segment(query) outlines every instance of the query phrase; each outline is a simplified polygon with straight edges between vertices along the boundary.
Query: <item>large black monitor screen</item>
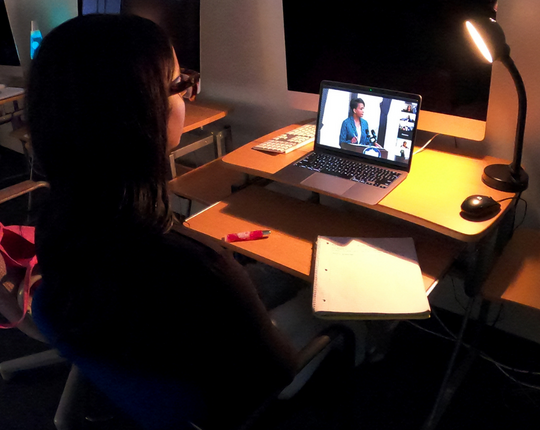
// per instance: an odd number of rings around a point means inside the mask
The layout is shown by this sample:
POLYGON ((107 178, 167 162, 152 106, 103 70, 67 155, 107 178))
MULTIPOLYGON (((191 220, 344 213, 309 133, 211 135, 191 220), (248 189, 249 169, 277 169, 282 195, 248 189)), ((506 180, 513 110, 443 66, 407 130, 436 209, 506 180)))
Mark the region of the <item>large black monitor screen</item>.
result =
POLYGON ((181 66, 200 71, 200 0, 78 0, 79 14, 83 15, 91 13, 120 13, 133 14, 150 19, 160 25, 170 37, 181 66))
POLYGON ((0 0, 0 66, 19 66, 20 63, 9 20, 8 17, 4 0, 0 0))
POLYGON ((491 75, 491 66, 481 64, 464 33, 464 21, 477 13, 494 17, 494 0, 334 0, 320 8, 310 1, 294 0, 283 0, 288 86, 288 90, 309 93, 317 93, 320 83, 324 79, 403 91, 422 95, 424 110, 485 121, 486 117, 491 75))
POLYGON ((148 18, 159 24, 170 36, 181 66, 201 72, 200 65, 200 0, 122 0, 121 12, 134 14, 148 18))
POLYGON ((108 14, 120 13, 121 4, 121 0, 78 0, 79 15, 83 15, 95 13, 110 13, 108 14))

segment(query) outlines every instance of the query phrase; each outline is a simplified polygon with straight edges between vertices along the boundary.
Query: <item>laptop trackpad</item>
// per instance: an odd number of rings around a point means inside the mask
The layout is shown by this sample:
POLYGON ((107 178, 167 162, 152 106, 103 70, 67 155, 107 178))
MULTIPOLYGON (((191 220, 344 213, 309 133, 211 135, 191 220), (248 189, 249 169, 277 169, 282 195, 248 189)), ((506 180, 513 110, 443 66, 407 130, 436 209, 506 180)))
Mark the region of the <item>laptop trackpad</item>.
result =
POLYGON ((315 173, 310 176, 300 183, 306 186, 310 187, 333 194, 340 195, 344 193, 350 188, 356 184, 356 182, 350 180, 337 177, 321 173, 315 173))

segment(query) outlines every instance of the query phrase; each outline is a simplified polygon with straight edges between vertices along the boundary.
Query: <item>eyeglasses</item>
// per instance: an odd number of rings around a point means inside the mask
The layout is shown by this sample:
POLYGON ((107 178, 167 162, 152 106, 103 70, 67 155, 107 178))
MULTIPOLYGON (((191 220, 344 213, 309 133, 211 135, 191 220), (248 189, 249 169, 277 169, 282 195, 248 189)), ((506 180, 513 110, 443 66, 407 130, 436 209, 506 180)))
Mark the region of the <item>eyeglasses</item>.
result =
POLYGON ((169 95, 182 94, 182 97, 193 101, 199 92, 200 90, 200 74, 195 71, 190 69, 182 68, 181 73, 178 80, 172 83, 169 90, 169 95))

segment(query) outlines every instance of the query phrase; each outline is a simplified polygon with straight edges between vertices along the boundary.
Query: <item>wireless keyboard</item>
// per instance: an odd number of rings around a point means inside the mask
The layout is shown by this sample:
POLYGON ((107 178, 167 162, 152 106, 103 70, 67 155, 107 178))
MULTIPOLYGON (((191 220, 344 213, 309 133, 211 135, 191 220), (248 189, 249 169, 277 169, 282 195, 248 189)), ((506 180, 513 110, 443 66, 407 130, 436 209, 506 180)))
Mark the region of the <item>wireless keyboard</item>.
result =
POLYGON ((307 124, 302 126, 255 146, 252 148, 256 150, 277 153, 288 153, 313 141, 314 139, 316 128, 315 124, 307 124))

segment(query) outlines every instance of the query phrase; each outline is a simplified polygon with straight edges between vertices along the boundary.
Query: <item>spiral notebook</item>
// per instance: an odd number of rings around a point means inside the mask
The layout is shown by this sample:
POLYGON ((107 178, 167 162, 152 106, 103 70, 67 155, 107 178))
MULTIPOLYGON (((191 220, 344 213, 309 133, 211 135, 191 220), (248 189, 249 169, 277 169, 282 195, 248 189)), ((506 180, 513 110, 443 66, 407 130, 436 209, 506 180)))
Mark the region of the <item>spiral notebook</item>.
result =
POLYGON ((313 310, 316 316, 323 318, 338 319, 414 319, 429 318, 430 308, 417 257, 413 239, 409 237, 401 238, 365 238, 327 237, 319 236, 316 245, 313 297, 313 310))

